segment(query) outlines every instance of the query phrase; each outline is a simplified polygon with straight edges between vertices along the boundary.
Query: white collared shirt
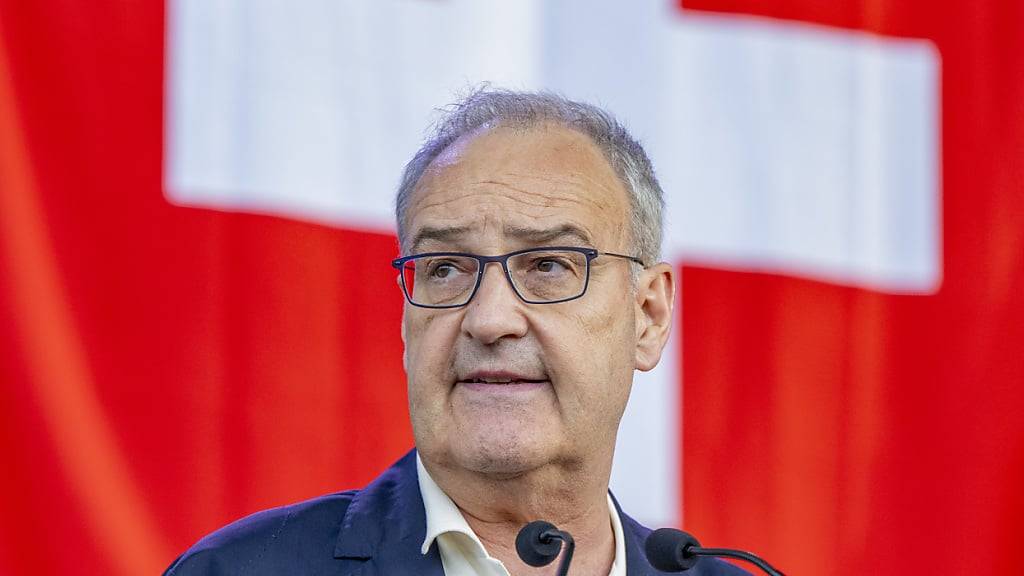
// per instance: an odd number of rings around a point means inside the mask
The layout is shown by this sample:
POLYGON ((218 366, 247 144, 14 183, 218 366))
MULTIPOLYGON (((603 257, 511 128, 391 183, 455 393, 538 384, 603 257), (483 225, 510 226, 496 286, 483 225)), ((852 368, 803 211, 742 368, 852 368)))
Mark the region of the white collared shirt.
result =
MULTIPOLYGON (((436 538, 445 576, 509 576, 509 572, 500 560, 490 556, 457 507, 429 475, 417 453, 417 473, 426 515, 426 535, 420 551, 426 555, 436 538)), ((609 576, 626 576, 624 537, 621 522, 613 502, 609 494, 608 499, 609 512, 615 541, 615 554, 609 576)))

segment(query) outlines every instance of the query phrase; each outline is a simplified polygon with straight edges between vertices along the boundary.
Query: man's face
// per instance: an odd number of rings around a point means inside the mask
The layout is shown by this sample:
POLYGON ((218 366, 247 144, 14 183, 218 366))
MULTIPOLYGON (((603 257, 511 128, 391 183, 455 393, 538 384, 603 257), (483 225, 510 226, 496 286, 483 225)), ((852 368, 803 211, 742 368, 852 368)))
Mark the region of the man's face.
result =
MULTIPOLYGON (((623 259, 601 256, 592 262, 589 288, 581 299, 555 304, 528 304, 517 298, 498 264, 489 264, 477 293, 466 307, 451 309, 423 309, 406 304, 403 323, 411 416, 418 449, 425 460, 440 465, 500 476, 516 475, 551 463, 572 467, 599 457, 610 461, 617 427, 627 400, 636 361, 639 305, 630 281, 630 264, 623 259)), ((539 246, 582 246, 610 252, 630 253, 628 194, 599 150, 584 135, 553 125, 523 132, 501 127, 483 131, 458 140, 431 164, 412 194, 405 226, 410 254, 445 251, 493 255, 539 246)))

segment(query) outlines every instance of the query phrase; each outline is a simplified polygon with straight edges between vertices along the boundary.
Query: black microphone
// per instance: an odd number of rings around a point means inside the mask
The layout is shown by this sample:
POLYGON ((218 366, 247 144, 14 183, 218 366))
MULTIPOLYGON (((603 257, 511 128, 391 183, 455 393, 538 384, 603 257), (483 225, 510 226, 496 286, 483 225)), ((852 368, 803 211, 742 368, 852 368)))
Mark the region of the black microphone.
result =
POLYGON ((785 576, 781 572, 771 566, 761 558, 744 551, 720 548, 702 548, 696 538, 685 532, 671 528, 662 528, 654 531, 647 537, 645 544, 645 550, 648 561, 656 569, 666 572, 680 572, 688 570, 696 564, 700 556, 713 556, 735 558, 754 564, 771 576, 785 576))
POLYGON ((558 556, 562 549, 562 543, 565 543, 565 551, 557 573, 558 576, 566 576, 574 551, 575 544, 572 536, 567 532, 559 530, 551 523, 542 520, 538 520, 525 525, 519 532, 516 538, 516 549, 519 556, 524 562, 533 567, 539 567, 548 565, 558 556))

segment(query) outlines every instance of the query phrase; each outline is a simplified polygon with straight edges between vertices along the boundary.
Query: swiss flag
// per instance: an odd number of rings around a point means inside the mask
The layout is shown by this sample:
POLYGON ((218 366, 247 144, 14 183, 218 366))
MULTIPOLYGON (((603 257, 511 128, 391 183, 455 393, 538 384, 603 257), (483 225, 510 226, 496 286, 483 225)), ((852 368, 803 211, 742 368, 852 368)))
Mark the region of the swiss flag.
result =
POLYGON ((670 196, 666 255, 681 265, 682 313, 665 367, 639 377, 620 440, 613 486, 627 508, 652 524, 682 524, 707 544, 750 548, 791 574, 1010 573, 1024 511, 1024 303, 1018 295, 1024 284, 1024 65, 1019 60, 1024 11, 1011 1, 960 6, 921 2, 701 1, 680 8, 655 1, 619 6, 581 2, 309 2, 278 11, 271 3, 21 3, 0 0, 0 441, 7 463, 0 506, 0 573, 154 574, 200 535, 254 510, 364 484, 410 446, 398 327, 402 303, 387 262, 398 252, 387 218, 400 163, 411 154, 431 107, 452 100, 452 89, 483 78, 518 87, 548 87, 609 106, 646 141, 670 196))

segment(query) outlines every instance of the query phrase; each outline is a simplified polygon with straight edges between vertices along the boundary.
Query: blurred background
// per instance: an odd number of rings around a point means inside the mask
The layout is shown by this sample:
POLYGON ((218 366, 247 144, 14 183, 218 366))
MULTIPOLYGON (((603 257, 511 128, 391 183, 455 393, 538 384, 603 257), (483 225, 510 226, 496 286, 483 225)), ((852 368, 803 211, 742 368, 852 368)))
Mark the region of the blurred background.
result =
POLYGON ((677 265, 682 289, 673 341, 660 368, 638 376, 621 431, 612 486, 625 508, 647 524, 685 526, 707 545, 750 548, 789 574, 1019 574, 1015 553, 1024 531, 1024 64, 1024 6, 1015 1, 941 2, 918 0, 723 0, 608 2, 522 0, 247 1, 0 0, 0 574, 156 574, 204 533, 257 510, 363 485, 411 447, 399 331, 402 303, 389 262, 398 252, 390 213, 398 176, 440 108, 486 80, 502 87, 551 90, 608 107, 646 144, 668 197, 664 259, 677 265))

